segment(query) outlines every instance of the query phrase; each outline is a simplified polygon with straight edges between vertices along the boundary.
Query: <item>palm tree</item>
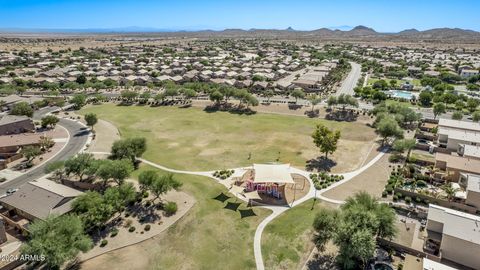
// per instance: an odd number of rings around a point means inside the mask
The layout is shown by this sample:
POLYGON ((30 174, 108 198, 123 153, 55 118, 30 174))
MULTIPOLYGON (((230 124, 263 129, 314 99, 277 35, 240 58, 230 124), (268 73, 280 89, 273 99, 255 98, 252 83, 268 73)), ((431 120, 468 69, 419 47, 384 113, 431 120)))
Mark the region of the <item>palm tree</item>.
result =
POLYGON ((452 201, 455 196, 456 192, 460 190, 458 188, 454 188, 450 182, 447 183, 440 187, 445 193, 448 200, 448 201, 452 201))

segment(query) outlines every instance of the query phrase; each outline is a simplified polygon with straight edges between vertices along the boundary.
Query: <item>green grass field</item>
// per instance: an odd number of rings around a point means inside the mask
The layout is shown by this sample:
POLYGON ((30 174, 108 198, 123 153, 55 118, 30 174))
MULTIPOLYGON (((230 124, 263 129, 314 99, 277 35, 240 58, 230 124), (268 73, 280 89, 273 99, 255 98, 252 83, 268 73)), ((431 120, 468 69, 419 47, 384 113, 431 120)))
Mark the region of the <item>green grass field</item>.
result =
POLYGON ((266 227, 262 236, 262 250, 266 269, 301 269, 313 248, 315 244, 311 241, 313 234, 313 230, 312 226, 317 210, 321 207, 329 207, 319 201, 315 202, 315 206, 312 211, 313 198, 285 212, 275 219, 266 227))
POLYGON ((376 136, 373 129, 361 123, 350 123, 329 121, 304 117, 279 115, 258 113, 254 115, 240 115, 223 112, 208 113, 199 108, 153 107, 141 106, 118 106, 111 104, 89 106, 81 110, 81 114, 92 112, 97 114, 99 118, 109 121, 118 127, 123 137, 142 136, 147 139, 148 149, 143 157, 149 160, 171 168, 191 170, 212 170, 250 165, 254 163, 275 161, 279 158, 280 162, 285 162, 301 167, 305 166, 307 160, 318 157, 320 154, 312 141, 311 134, 316 123, 322 123, 332 128, 341 130, 342 134, 337 151, 332 157, 339 164, 332 170, 337 172, 353 170, 359 166, 370 149, 376 136))
MULTIPOLYGON (((152 239, 130 247, 109 253, 96 259, 95 265, 103 265, 108 269, 119 269, 127 267, 122 262, 122 257, 137 252, 140 260, 144 260, 149 269, 179 269, 180 264, 182 269, 255 269, 255 263, 253 251, 253 239, 255 230, 259 223, 271 212, 261 208, 253 208, 256 216, 247 217, 242 219, 239 212, 223 208, 225 204, 213 198, 223 192, 231 197, 228 201, 235 202, 235 198, 221 185, 210 179, 204 177, 178 174, 174 177, 183 183, 181 190, 195 197, 197 202, 187 214, 165 232, 152 239)), ((152 168, 146 165, 133 173, 135 179, 142 170, 152 168)), ((142 269, 145 265, 130 266, 130 269, 142 269)), ((238 209, 247 209, 246 205, 242 204, 238 209)))

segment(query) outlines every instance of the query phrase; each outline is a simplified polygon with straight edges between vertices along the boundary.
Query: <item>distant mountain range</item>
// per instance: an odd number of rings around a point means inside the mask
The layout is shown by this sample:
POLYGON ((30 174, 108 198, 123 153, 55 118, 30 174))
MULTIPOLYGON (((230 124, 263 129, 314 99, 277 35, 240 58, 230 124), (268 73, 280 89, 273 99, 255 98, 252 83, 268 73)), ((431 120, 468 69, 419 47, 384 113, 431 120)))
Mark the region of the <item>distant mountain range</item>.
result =
POLYGON ((26 29, 16 28, 0 29, 0 33, 41 33, 74 34, 140 34, 144 33, 174 36, 178 35, 185 36, 252 37, 301 38, 349 39, 362 39, 367 38, 390 39, 435 40, 480 40, 480 32, 456 28, 438 28, 421 31, 414 29, 409 29, 394 33, 386 33, 378 32, 371 28, 360 25, 355 27, 345 26, 322 28, 314 30, 297 30, 290 27, 281 30, 275 29, 251 29, 247 30, 241 29, 207 30, 178 30, 143 27, 103 28, 79 29, 26 29))

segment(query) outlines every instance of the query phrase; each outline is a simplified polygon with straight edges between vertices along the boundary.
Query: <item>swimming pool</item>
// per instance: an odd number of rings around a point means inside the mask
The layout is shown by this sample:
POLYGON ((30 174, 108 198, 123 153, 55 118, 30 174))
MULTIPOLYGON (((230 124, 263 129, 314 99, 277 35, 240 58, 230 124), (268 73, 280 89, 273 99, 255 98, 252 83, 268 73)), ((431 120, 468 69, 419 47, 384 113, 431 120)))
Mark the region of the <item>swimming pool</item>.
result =
POLYGON ((390 90, 390 93, 392 97, 397 98, 401 98, 411 100, 414 95, 411 93, 407 91, 395 90, 390 90))

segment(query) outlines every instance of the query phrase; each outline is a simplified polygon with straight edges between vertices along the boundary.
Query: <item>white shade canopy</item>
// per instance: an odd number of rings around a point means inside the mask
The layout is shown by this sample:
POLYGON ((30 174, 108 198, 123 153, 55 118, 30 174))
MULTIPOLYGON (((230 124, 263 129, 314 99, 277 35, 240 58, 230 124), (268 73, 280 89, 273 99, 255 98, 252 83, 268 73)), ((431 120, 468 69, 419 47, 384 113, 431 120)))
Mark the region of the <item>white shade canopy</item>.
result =
POLYGON ((295 183, 290 173, 290 164, 253 164, 254 172, 254 183, 280 183, 293 184, 295 183))
POLYGON ((244 192, 244 188, 240 186, 234 185, 232 185, 230 189, 231 194, 232 193, 241 194, 244 192))
POLYGON ((261 198, 259 194, 258 195, 258 191, 255 190, 255 191, 248 192, 243 194, 245 197, 246 198, 250 200, 261 200, 261 198))

